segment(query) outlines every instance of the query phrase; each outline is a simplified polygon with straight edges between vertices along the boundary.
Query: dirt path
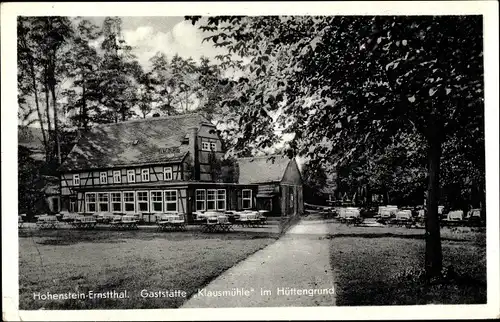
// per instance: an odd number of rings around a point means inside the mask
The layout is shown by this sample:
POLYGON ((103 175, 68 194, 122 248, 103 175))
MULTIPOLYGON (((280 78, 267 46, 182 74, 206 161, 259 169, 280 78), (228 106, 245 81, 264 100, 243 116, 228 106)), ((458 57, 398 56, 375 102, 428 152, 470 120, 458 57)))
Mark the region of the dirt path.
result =
POLYGON ((292 228, 281 238, 273 244, 257 252, 225 272, 188 300, 183 306, 192 308, 197 307, 262 307, 295 306, 335 306, 335 295, 331 294, 334 286, 334 278, 329 262, 329 240, 320 238, 328 233, 326 225, 323 221, 302 221, 292 228), (304 294, 299 294, 300 290, 304 294))

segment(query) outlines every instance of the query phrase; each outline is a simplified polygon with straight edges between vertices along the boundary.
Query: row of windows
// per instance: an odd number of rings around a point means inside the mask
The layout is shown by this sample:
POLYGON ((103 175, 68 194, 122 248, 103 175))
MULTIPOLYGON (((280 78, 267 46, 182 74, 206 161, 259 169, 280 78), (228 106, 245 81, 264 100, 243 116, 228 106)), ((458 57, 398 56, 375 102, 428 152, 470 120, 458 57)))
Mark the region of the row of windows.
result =
MULTIPOLYGON (((150 212, 154 213, 171 212, 178 212, 178 194, 177 190, 152 190, 154 191, 102 192, 89 192, 85 193, 85 212, 150 212)), ((226 193, 226 189, 197 189, 195 193, 196 195, 196 211, 204 211, 217 210, 221 211, 226 210, 227 202, 226 193)), ((242 209, 252 209, 252 190, 245 188, 242 192, 242 209)))
POLYGON ((201 189, 197 189, 195 193, 196 193, 196 211, 217 210, 226 210, 226 190, 222 189, 207 189, 209 190, 201 189))
POLYGON ((177 190, 158 190, 156 191, 139 191, 135 192, 131 191, 127 192, 97 192, 99 193, 91 192, 85 193, 85 212, 127 212, 131 213, 140 212, 152 212, 156 213, 171 212, 178 212, 178 194, 177 190))
MULTIPOLYGON (((165 181, 169 181, 173 180, 173 174, 172 167, 165 167, 163 170, 163 177, 165 181)), ((136 177, 135 170, 127 170, 127 183, 136 183, 136 177)), ((149 169, 141 169, 141 181, 146 182, 150 181, 150 174, 149 169)), ((121 172, 122 171, 118 170, 113 172, 113 183, 122 183, 122 177, 121 172)), ((107 172, 100 172, 99 181, 100 184, 108 184, 108 176, 107 172)), ((80 186, 80 174, 73 174, 73 186, 80 186)))
POLYGON ((202 151, 216 151, 216 143, 214 142, 202 142, 202 151))
MULTIPOLYGON (((226 209, 226 190, 222 189, 198 189, 195 191, 196 199, 196 211, 224 210, 226 209)), ((242 192, 242 209, 252 209, 252 190, 248 189, 244 189, 242 192)))

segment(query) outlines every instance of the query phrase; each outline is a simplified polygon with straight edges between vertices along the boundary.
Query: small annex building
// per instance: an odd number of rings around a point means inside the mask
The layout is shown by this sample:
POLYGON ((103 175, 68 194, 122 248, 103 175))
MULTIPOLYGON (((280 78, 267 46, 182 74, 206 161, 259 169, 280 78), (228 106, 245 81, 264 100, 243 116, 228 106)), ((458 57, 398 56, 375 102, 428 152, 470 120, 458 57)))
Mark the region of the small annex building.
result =
POLYGON ((279 155, 273 155, 271 156, 265 156, 242 158, 238 159, 239 171, 239 183, 257 185, 256 206, 257 210, 266 210, 275 216, 295 216, 303 213, 303 188, 301 175, 296 160, 279 155))

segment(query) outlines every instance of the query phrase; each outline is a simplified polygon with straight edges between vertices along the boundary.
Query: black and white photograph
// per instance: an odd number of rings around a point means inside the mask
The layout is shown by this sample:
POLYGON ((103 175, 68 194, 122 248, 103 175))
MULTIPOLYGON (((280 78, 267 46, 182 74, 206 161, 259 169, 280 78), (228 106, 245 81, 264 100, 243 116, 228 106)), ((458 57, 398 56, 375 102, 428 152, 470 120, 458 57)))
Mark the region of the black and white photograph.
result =
POLYGON ((276 308, 276 316, 287 309, 332 309, 331 313, 284 315, 280 318, 369 318, 337 310, 358 308, 371 314, 406 319, 414 316, 438 317, 440 312, 456 317, 471 309, 473 317, 499 317, 498 111, 498 2, 472 1, 460 11, 458 1, 446 5, 424 3, 394 2, 394 14, 390 2, 363 12, 363 3, 297 3, 303 11, 285 9, 295 3, 248 3, 242 6, 204 3, 205 11, 184 3, 108 3, 100 9, 80 4, 41 6, 39 11, 3 6, 2 18, 9 16, 11 42, 6 43, 2 28, 2 67, 2 96, 9 85, 8 104, 2 99, 2 239, 12 258, 2 257, 4 271, 9 268, 9 295, 2 298, 14 312, 3 311, 6 320, 30 320, 58 313, 52 320, 81 318, 79 312, 106 319, 151 319, 155 312, 176 312, 156 316, 161 319, 182 319, 185 311, 191 320, 211 319, 204 309, 219 309, 232 319, 248 319, 255 310, 276 308), (252 309, 243 314, 222 309, 252 309), (334 9, 342 4, 352 9, 345 11, 334 9))

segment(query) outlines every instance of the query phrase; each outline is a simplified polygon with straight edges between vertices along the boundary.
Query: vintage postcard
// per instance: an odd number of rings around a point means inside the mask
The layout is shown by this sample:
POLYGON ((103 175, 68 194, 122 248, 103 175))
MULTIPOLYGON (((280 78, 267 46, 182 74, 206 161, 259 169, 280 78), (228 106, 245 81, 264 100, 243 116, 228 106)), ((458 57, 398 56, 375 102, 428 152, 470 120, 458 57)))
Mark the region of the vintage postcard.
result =
POLYGON ((7 321, 55 320, 204 320, 486 318, 499 317, 498 114, 498 2, 489 1, 450 1, 446 2, 80 3, 2 3, 2 163, 3 319, 7 321))

